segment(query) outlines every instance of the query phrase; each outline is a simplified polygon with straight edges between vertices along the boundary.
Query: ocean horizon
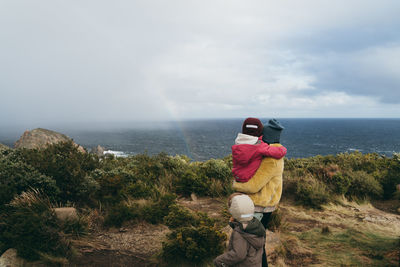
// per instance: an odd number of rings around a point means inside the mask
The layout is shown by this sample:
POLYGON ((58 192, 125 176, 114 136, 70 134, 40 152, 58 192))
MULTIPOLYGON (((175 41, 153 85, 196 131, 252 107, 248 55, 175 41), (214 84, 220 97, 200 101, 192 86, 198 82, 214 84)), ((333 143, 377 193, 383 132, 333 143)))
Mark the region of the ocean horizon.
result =
MULTIPOLYGON (((192 159, 201 161, 213 158, 221 158, 229 155, 236 136, 241 130, 243 119, 204 119, 202 120, 193 120, 146 123, 124 123, 89 125, 57 125, 46 128, 68 135, 77 143, 89 149, 100 145, 111 153, 121 156, 133 155, 143 153, 152 155, 164 152, 170 155, 186 155, 192 159)), ((389 156, 400 152, 400 119, 324 119, 320 118, 304 119, 291 119, 284 118, 278 119, 285 127, 281 136, 281 144, 288 148, 287 158, 299 158, 359 151, 363 153, 376 153, 389 156)), ((21 129, 4 129, 0 130, 0 142, 11 147, 23 133, 21 129)), ((260 121, 264 123, 269 120, 264 118, 260 121)))

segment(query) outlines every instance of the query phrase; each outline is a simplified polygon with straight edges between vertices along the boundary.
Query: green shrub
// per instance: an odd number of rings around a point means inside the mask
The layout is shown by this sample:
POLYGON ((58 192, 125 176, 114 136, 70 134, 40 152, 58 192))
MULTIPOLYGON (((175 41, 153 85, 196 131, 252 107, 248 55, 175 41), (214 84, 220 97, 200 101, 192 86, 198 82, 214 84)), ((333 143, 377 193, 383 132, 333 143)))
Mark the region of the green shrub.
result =
POLYGON ((104 225, 108 227, 113 226, 120 227, 125 221, 129 221, 136 218, 139 218, 141 214, 139 213, 141 212, 139 208, 135 208, 129 207, 126 205, 121 203, 111 208, 110 208, 105 218, 104 225))
POLYGON ((340 195, 342 195, 346 194, 351 184, 351 180, 349 176, 339 172, 339 173, 334 174, 329 180, 328 182, 332 189, 333 193, 340 195))
POLYGON ((207 193, 208 189, 207 181, 203 178, 198 176, 195 172, 189 170, 182 174, 182 176, 175 178, 173 182, 173 185, 175 189, 177 194, 180 194, 186 196, 190 196, 190 194, 194 192, 195 193, 199 195, 204 195, 207 193))
POLYGON ((157 156, 152 157, 146 154, 140 154, 134 156, 130 159, 132 163, 131 165, 132 171, 137 178, 138 179, 152 183, 157 182, 158 178, 165 175, 165 171, 164 167, 162 163, 159 159, 161 156, 157 159, 157 156))
POLYGON ((211 159, 207 161, 200 164, 200 171, 206 178, 207 179, 213 179, 218 180, 224 182, 231 181, 232 177, 231 170, 228 165, 223 160, 219 159, 211 159))
POLYGON ((5 204, 12 200, 13 197, 19 194, 32 188, 37 188, 46 193, 51 199, 55 200, 58 196, 60 192, 54 180, 40 173, 31 166, 21 161, 15 159, 11 159, 11 155, 9 156, 0 157, 0 207, 5 204))
POLYGON ((400 159, 399 154, 395 154, 392 159, 388 160, 388 162, 386 171, 382 176, 381 183, 383 187, 384 193, 384 195, 383 195, 385 199, 389 199, 392 197, 396 190, 396 185, 400 184, 400 159))
POLYGON ((5 248, 16 248, 20 257, 30 260, 36 260, 40 259, 42 254, 46 254, 54 256, 64 256, 69 254, 71 248, 69 243, 62 232, 57 218, 48 198, 37 191, 23 192, 20 196, 15 198, 7 208, 7 212, 0 214, 0 243, 7 244, 5 248))
POLYGON ((117 204, 114 206, 110 206, 106 215, 104 225, 108 227, 113 226, 120 227, 124 222, 136 219, 137 220, 142 220, 154 224, 162 223, 165 217, 170 213, 171 209, 175 206, 176 202, 176 196, 172 194, 165 194, 160 196, 158 200, 148 203, 140 205, 130 206, 127 205, 122 202, 117 204))
POLYGON ((382 185, 371 175, 363 171, 357 171, 353 172, 349 172, 349 175, 351 175, 351 184, 347 192, 346 196, 353 198, 357 198, 361 199, 368 198, 382 198, 383 192, 382 185))
POLYGON ((170 209, 175 203, 176 205, 176 196, 172 194, 166 194, 161 196, 159 200, 155 202, 150 205, 147 205, 142 208, 141 217, 143 219, 148 222, 153 224, 162 223, 164 219, 164 217, 168 215, 170 213, 170 209))
POLYGON ((68 219, 62 222, 61 223, 61 228, 64 233, 68 235, 70 235, 74 237, 79 237, 87 235, 88 231, 88 223, 84 218, 80 216, 80 217, 72 219, 68 219))
POLYGON ((154 189, 150 186, 141 181, 137 181, 139 182, 129 184, 126 189, 127 195, 135 199, 139 199, 142 198, 147 199, 151 197, 153 193, 154 189))
POLYGON ((204 226, 213 226, 216 222, 216 220, 209 217, 206 213, 198 212, 193 212, 184 207, 177 205, 173 205, 170 207, 170 211, 168 215, 164 217, 164 224, 168 226, 169 228, 173 229, 181 227, 206 225, 204 226))
POLYGON ((170 211, 168 215, 164 217, 163 221, 165 225, 172 229, 191 225, 196 224, 196 218, 194 214, 189 210, 181 206, 177 205, 173 205, 170 207, 170 211))
POLYGON ((126 198, 123 192, 124 185, 121 177, 117 175, 108 175, 106 174, 97 180, 99 184, 100 187, 98 191, 98 198, 104 202, 109 203, 117 203, 126 198))
POLYGON ((201 226, 197 227, 184 227, 173 230, 170 234, 167 235, 167 241, 163 243, 162 252, 162 256, 168 263, 177 262, 185 262, 200 263, 213 258, 224 252, 224 242, 226 239, 226 235, 214 227, 206 226, 201 226))
POLYGON ((296 186, 296 200, 301 204, 313 208, 320 209, 322 205, 328 203, 330 199, 330 196, 326 188, 325 184, 313 178, 310 177, 303 180, 298 180, 296 186))
POLYGON ((89 173, 98 167, 99 165, 98 157, 93 154, 80 152, 77 146, 71 141, 48 145, 45 149, 23 149, 19 151, 23 159, 29 164, 42 173, 56 180, 57 187, 60 189, 60 196, 59 201, 65 203, 69 201, 75 202, 77 203, 90 201, 97 189, 97 185, 95 181, 89 177, 89 173))

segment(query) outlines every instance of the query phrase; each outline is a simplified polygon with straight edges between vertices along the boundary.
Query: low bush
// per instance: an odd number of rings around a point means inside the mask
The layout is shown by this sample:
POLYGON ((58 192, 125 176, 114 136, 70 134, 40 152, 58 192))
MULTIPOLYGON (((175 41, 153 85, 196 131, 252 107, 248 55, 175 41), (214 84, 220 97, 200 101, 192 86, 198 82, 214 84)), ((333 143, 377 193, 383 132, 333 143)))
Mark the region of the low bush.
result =
POLYGON ((346 195, 351 198, 356 198, 360 199, 369 198, 381 198, 383 194, 383 189, 381 184, 371 175, 363 171, 356 171, 354 172, 349 172, 350 176, 351 183, 346 195))
POLYGON ((168 215, 170 211, 170 209, 175 203, 176 205, 176 195, 172 194, 165 194, 160 197, 160 199, 153 203, 149 205, 144 206, 141 213, 141 218, 146 221, 150 223, 155 224, 162 223, 164 219, 164 217, 168 215))
POLYGON ((144 221, 154 224, 162 223, 165 217, 170 213, 172 209, 176 209, 176 196, 172 194, 165 194, 161 195, 159 199, 155 201, 151 201, 140 205, 137 204, 133 205, 128 205, 123 202, 117 204, 113 206, 108 207, 108 211, 106 215, 104 225, 108 227, 113 226, 120 227, 124 222, 133 220, 144 221))
POLYGON ((0 157, 0 210, 2 205, 9 203, 13 198, 15 196, 19 194, 32 188, 37 188, 46 193, 52 200, 56 200, 60 192, 59 188, 56 185, 56 181, 51 178, 44 175, 40 173, 35 169, 31 166, 23 162, 19 161, 13 160, 11 155, 7 156, 0 157))
POLYGON ((387 165, 386 172, 382 175, 381 180, 380 180, 383 187, 384 192, 383 196, 385 199, 389 199, 393 197, 396 190, 396 186, 400 183, 400 155, 398 154, 394 154, 392 159, 388 159, 388 163, 387 165))
POLYGON ((115 206, 110 208, 104 220, 104 225, 107 227, 113 226, 120 227, 124 222, 132 220, 136 218, 140 218, 141 214, 140 215, 141 211, 139 208, 133 208, 126 205, 122 203, 120 203, 115 206))
POLYGON ((43 174, 54 179, 60 191, 60 196, 58 201, 64 203, 68 202, 83 203, 91 201, 98 187, 97 186, 95 181, 88 175, 99 166, 99 160, 97 156, 93 154, 80 152, 77 146, 71 141, 49 145, 44 149, 23 149, 18 152, 23 160, 43 174))
POLYGON ((351 178, 347 175, 340 172, 339 172, 335 174, 328 180, 328 184, 331 188, 334 194, 343 195, 347 193, 349 188, 351 184, 351 178))
POLYGON ((201 263, 211 259, 224 252, 224 243, 226 239, 226 235, 214 227, 206 226, 202 226, 196 227, 190 226, 188 227, 182 227, 174 230, 169 234, 167 236, 167 241, 163 242, 162 251, 162 256, 168 263, 179 262, 201 263))
POLYGON ((170 211, 168 215, 164 217, 164 224, 168 226, 169 228, 173 229, 181 227, 194 226, 206 225, 207 226, 213 226, 217 221, 209 217, 206 213, 198 212, 193 212, 184 207, 177 205, 173 205, 170 207, 170 211))
POLYGON ((61 223, 61 228, 64 233, 73 237, 79 237, 84 236, 88 234, 88 224, 87 220, 83 217, 80 216, 80 217, 72 219, 68 219, 62 222, 61 223))
POLYGON ((189 210, 181 206, 177 205, 173 205, 170 207, 170 211, 168 215, 164 217, 163 221, 165 225, 172 229, 188 226, 192 225, 196 220, 195 215, 189 210))
POLYGON ((97 181, 99 185, 99 189, 97 195, 99 200, 100 200, 105 203, 109 203, 114 204, 118 203, 122 200, 126 198, 123 191, 124 187, 124 182, 120 175, 110 174, 107 173, 97 179, 97 181))
POLYGON ((69 241, 65 237, 58 220, 48 198, 44 195, 35 190, 33 191, 25 192, 15 198, 7 208, 7 212, 1 214, 0 219, 0 243, 3 243, 3 249, 14 248, 18 251, 18 255, 29 260, 37 260, 41 258, 43 254, 54 256, 65 256, 70 254, 71 248, 69 241))
POLYGON ((173 185, 177 194, 180 194, 186 196, 190 196, 193 192, 199 195, 206 195, 209 189, 208 187, 207 180, 203 177, 198 176, 195 172, 194 172, 190 170, 183 173, 181 177, 176 177, 173 182, 173 185))
POLYGON ((302 205, 318 209, 321 209, 322 205, 328 203, 330 200, 330 195, 326 188, 325 184, 313 178, 309 177, 303 180, 298 180, 296 186, 296 195, 295 199, 302 205))
POLYGON ((232 177, 231 170, 224 160, 218 159, 211 159, 209 160, 204 162, 200 164, 199 168, 200 170, 200 174, 206 178, 207 179, 213 179, 218 180, 223 182, 227 182, 231 181, 232 177))
POLYGON ((127 195, 135 199, 146 199, 151 198, 154 192, 154 188, 148 185, 141 181, 139 181, 135 183, 130 183, 126 188, 126 195, 127 195))

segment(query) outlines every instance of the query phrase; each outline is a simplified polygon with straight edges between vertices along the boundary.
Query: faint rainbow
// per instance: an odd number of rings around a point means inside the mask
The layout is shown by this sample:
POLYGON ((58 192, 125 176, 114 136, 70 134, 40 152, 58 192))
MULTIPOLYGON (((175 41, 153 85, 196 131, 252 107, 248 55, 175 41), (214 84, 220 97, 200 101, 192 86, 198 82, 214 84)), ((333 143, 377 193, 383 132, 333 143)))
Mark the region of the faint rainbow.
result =
POLYGON ((172 118, 172 123, 177 129, 183 141, 187 155, 190 159, 195 160, 193 156, 194 153, 192 152, 190 144, 191 144, 191 139, 183 124, 183 121, 179 114, 178 110, 176 109, 176 105, 170 100, 168 96, 164 93, 164 89, 160 89, 159 94, 163 101, 167 112, 170 118, 172 118))

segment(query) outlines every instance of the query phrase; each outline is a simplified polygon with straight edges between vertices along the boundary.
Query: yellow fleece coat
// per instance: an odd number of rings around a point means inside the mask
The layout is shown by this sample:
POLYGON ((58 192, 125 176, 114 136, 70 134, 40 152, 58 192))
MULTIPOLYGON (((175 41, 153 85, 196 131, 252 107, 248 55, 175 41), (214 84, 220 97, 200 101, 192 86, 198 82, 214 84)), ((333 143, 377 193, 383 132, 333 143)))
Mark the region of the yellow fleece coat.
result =
MULTIPOLYGON (((267 157, 262 160, 260 167, 257 170, 253 177, 246 183, 242 183, 234 181, 233 188, 237 191, 242 192, 248 194, 253 201, 256 206, 267 207, 276 207, 280 200, 282 192, 282 178, 284 166, 284 159, 282 158, 278 160, 270 157, 267 157)), ((271 144, 271 146, 282 146, 279 144, 271 144)))

